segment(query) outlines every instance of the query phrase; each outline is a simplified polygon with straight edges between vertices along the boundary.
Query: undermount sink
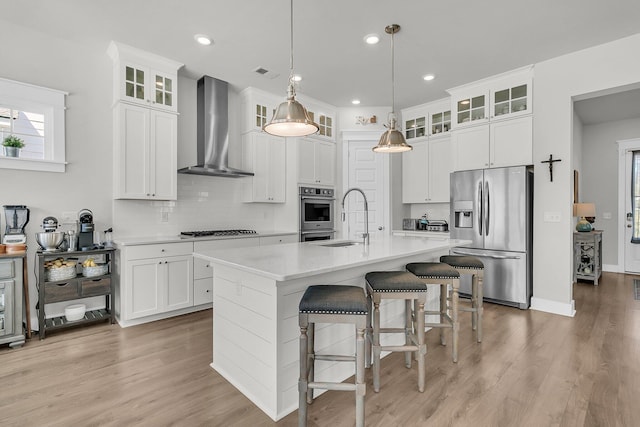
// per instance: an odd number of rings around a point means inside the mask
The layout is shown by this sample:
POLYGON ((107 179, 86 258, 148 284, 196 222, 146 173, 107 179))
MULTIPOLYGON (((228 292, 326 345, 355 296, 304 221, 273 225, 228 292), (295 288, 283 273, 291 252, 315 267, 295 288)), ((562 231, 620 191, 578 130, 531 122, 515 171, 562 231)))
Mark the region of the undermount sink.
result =
POLYGON ((344 247, 363 244, 361 243, 363 242, 353 241, 342 241, 338 242, 322 244, 319 246, 330 247, 344 247))

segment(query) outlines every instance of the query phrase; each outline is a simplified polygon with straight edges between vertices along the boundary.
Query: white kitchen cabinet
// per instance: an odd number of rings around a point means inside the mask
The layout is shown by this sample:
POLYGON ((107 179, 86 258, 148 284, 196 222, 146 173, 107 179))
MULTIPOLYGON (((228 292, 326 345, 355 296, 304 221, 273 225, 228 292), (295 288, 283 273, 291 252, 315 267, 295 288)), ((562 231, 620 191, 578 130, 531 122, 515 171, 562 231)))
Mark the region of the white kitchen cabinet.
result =
POLYGON ((441 136, 449 133, 451 129, 451 102, 449 98, 439 100, 405 109, 401 111, 402 122, 404 127, 405 138, 410 145, 414 142, 419 141, 423 138, 430 136, 441 136))
POLYGON ((324 185, 331 186, 335 185, 335 177, 336 147, 334 143, 319 140, 306 137, 308 138, 297 138, 298 180, 299 184, 324 185))
POLYGON ((200 258, 194 258, 193 266, 194 272, 193 276, 194 278, 194 285, 193 294, 194 306, 205 304, 209 304, 213 302, 213 272, 209 261, 204 260, 200 258))
POLYGON ((450 141, 450 137, 440 137, 413 143, 413 150, 402 154, 403 168, 403 203, 449 203, 449 175, 452 170, 452 163, 450 141))
POLYGON ((151 108, 174 112, 177 112, 177 71, 183 64, 116 42, 111 42, 108 52, 114 63, 114 99, 145 106, 151 108))
POLYGON ((454 163, 454 170, 463 170, 502 167, 532 164, 532 113, 533 109, 532 92, 533 68, 530 66, 449 90, 451 97, 453 116, 452 146, 454 163))
POLYGON ((244 202, 285 203, 286 175, 286 140, 263 132, 250 132, 243 135, 243 169, 254 173, 254 177, 244 178, 244 202))
POLYGON ((137 246, 127 247, 121 254, 122 269, 125 280, 120 280, 121 308, 120 318, 125 321, 151 316, 193 306, 193 243, 181 243, 137 246), (166 256, 157 257, 158 253, 166 253, 166 256))
POLYGON ((452 147, 454 163, 453 170, 465 170, 502 167, 532 164, 532 146, 533 142, 532 127, 532 116, 526 116, 513 119, 493 122, 485 126, 478 126, 455 130, 452 135, 452 147))
POLYGON ((114 199, 125 199, 176 200, 177 196, 177 115, 169 113, 120 102, 114 109, 115 120, 114 173, 114 199))
POLYGON ((263 127, 271 120, 278 105, 285 100, 284 97, 279 97, 274 95, 252 87, 249 87, 240 92, 241 103, 242 107, 243 123, 242 132, 257 131, 262 131, 263 127))
POLYGON ((264 246, 276 244, 295 243, 299 242, 299 238, 298 234, 288 234, 290 235, 285 235, 267 236, 259 238, 260 246, 264 246))
POLYGON ((451 95, 451 104, 453 115, 453 129, 481 124, 496 120, 508 119, 531 114, 533 106, 532 93, 533 66, 529 66, 447 90, 451 95))

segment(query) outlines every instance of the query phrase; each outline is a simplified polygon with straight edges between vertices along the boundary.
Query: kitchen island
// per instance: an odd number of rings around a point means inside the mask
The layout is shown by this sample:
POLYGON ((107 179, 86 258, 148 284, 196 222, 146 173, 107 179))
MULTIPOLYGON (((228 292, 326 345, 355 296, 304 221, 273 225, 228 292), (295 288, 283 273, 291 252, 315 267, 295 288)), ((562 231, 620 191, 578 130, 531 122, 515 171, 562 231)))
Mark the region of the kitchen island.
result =
MULTIPOLYGON (((299 348, 298 305, 306 287, 317 284, 335 284, 364 286, 364 275, 371 271, 403 270, 406 263, 438 260, 440 255, 448 254, 450 247, 463 245, 469 242, 439 237, 414 237, 380 236, 372 239, 370 245, 335 246, 341 241, 329 241, 285 244, 271 246, 195 252, 194 256, 210 261, 213 267, 214 293, 213 336, 213 363, 210 365, 274 420, 278 420, 296 409, 298 404, 299 348)), ((319 325, 316 329, 316 349, 322 352, 353 353, 355 348, 354 331, 351 325, 319 325)), ((341 381, 354 374, 354 367, 350 364, 331 362, 316 362, 316 381, 341 381)), ((402 322, 404 305, 403 301, 386 301, 382 324, 402 322)), ((437 305, 437 297, 428 299, 437 305)))

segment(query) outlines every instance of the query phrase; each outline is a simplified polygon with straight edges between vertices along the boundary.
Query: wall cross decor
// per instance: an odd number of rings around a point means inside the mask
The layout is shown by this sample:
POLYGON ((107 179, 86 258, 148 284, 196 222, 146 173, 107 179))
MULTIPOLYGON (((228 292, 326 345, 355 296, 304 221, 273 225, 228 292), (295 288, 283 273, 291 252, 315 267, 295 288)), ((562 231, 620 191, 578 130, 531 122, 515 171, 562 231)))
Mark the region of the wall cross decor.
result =
POLYGON ((541 163, 547 163, 549 164, 550 182, 553 182, 553 163, 562 161, 560 160, 562 159, 553 159, 553 156, 554 155, 550 154, 549 159, 544 161, 541 161, 541 163))

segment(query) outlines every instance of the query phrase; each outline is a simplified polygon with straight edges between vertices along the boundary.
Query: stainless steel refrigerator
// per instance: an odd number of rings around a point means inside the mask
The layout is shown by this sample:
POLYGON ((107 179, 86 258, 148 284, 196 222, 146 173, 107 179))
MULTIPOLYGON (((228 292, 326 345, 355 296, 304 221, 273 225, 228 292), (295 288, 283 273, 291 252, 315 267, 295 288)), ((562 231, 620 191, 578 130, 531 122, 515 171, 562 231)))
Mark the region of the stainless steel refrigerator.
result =
MULTIPOLYGON (((484 300, 513 306, 523 309, 529 308, 532 291, 532 252, 533 172, 532 167, 521 166, 515 167, 453 172, 450 177, 450 232, 451 238, 471 240, 470 246, 452 248, 449 253, 459 255, 471 255, 480 258, 485 265, 483 288, 484 300)), ((471 282, 469 277, 461 277, 460 294, 467 295, 471 294, 471 282)))

